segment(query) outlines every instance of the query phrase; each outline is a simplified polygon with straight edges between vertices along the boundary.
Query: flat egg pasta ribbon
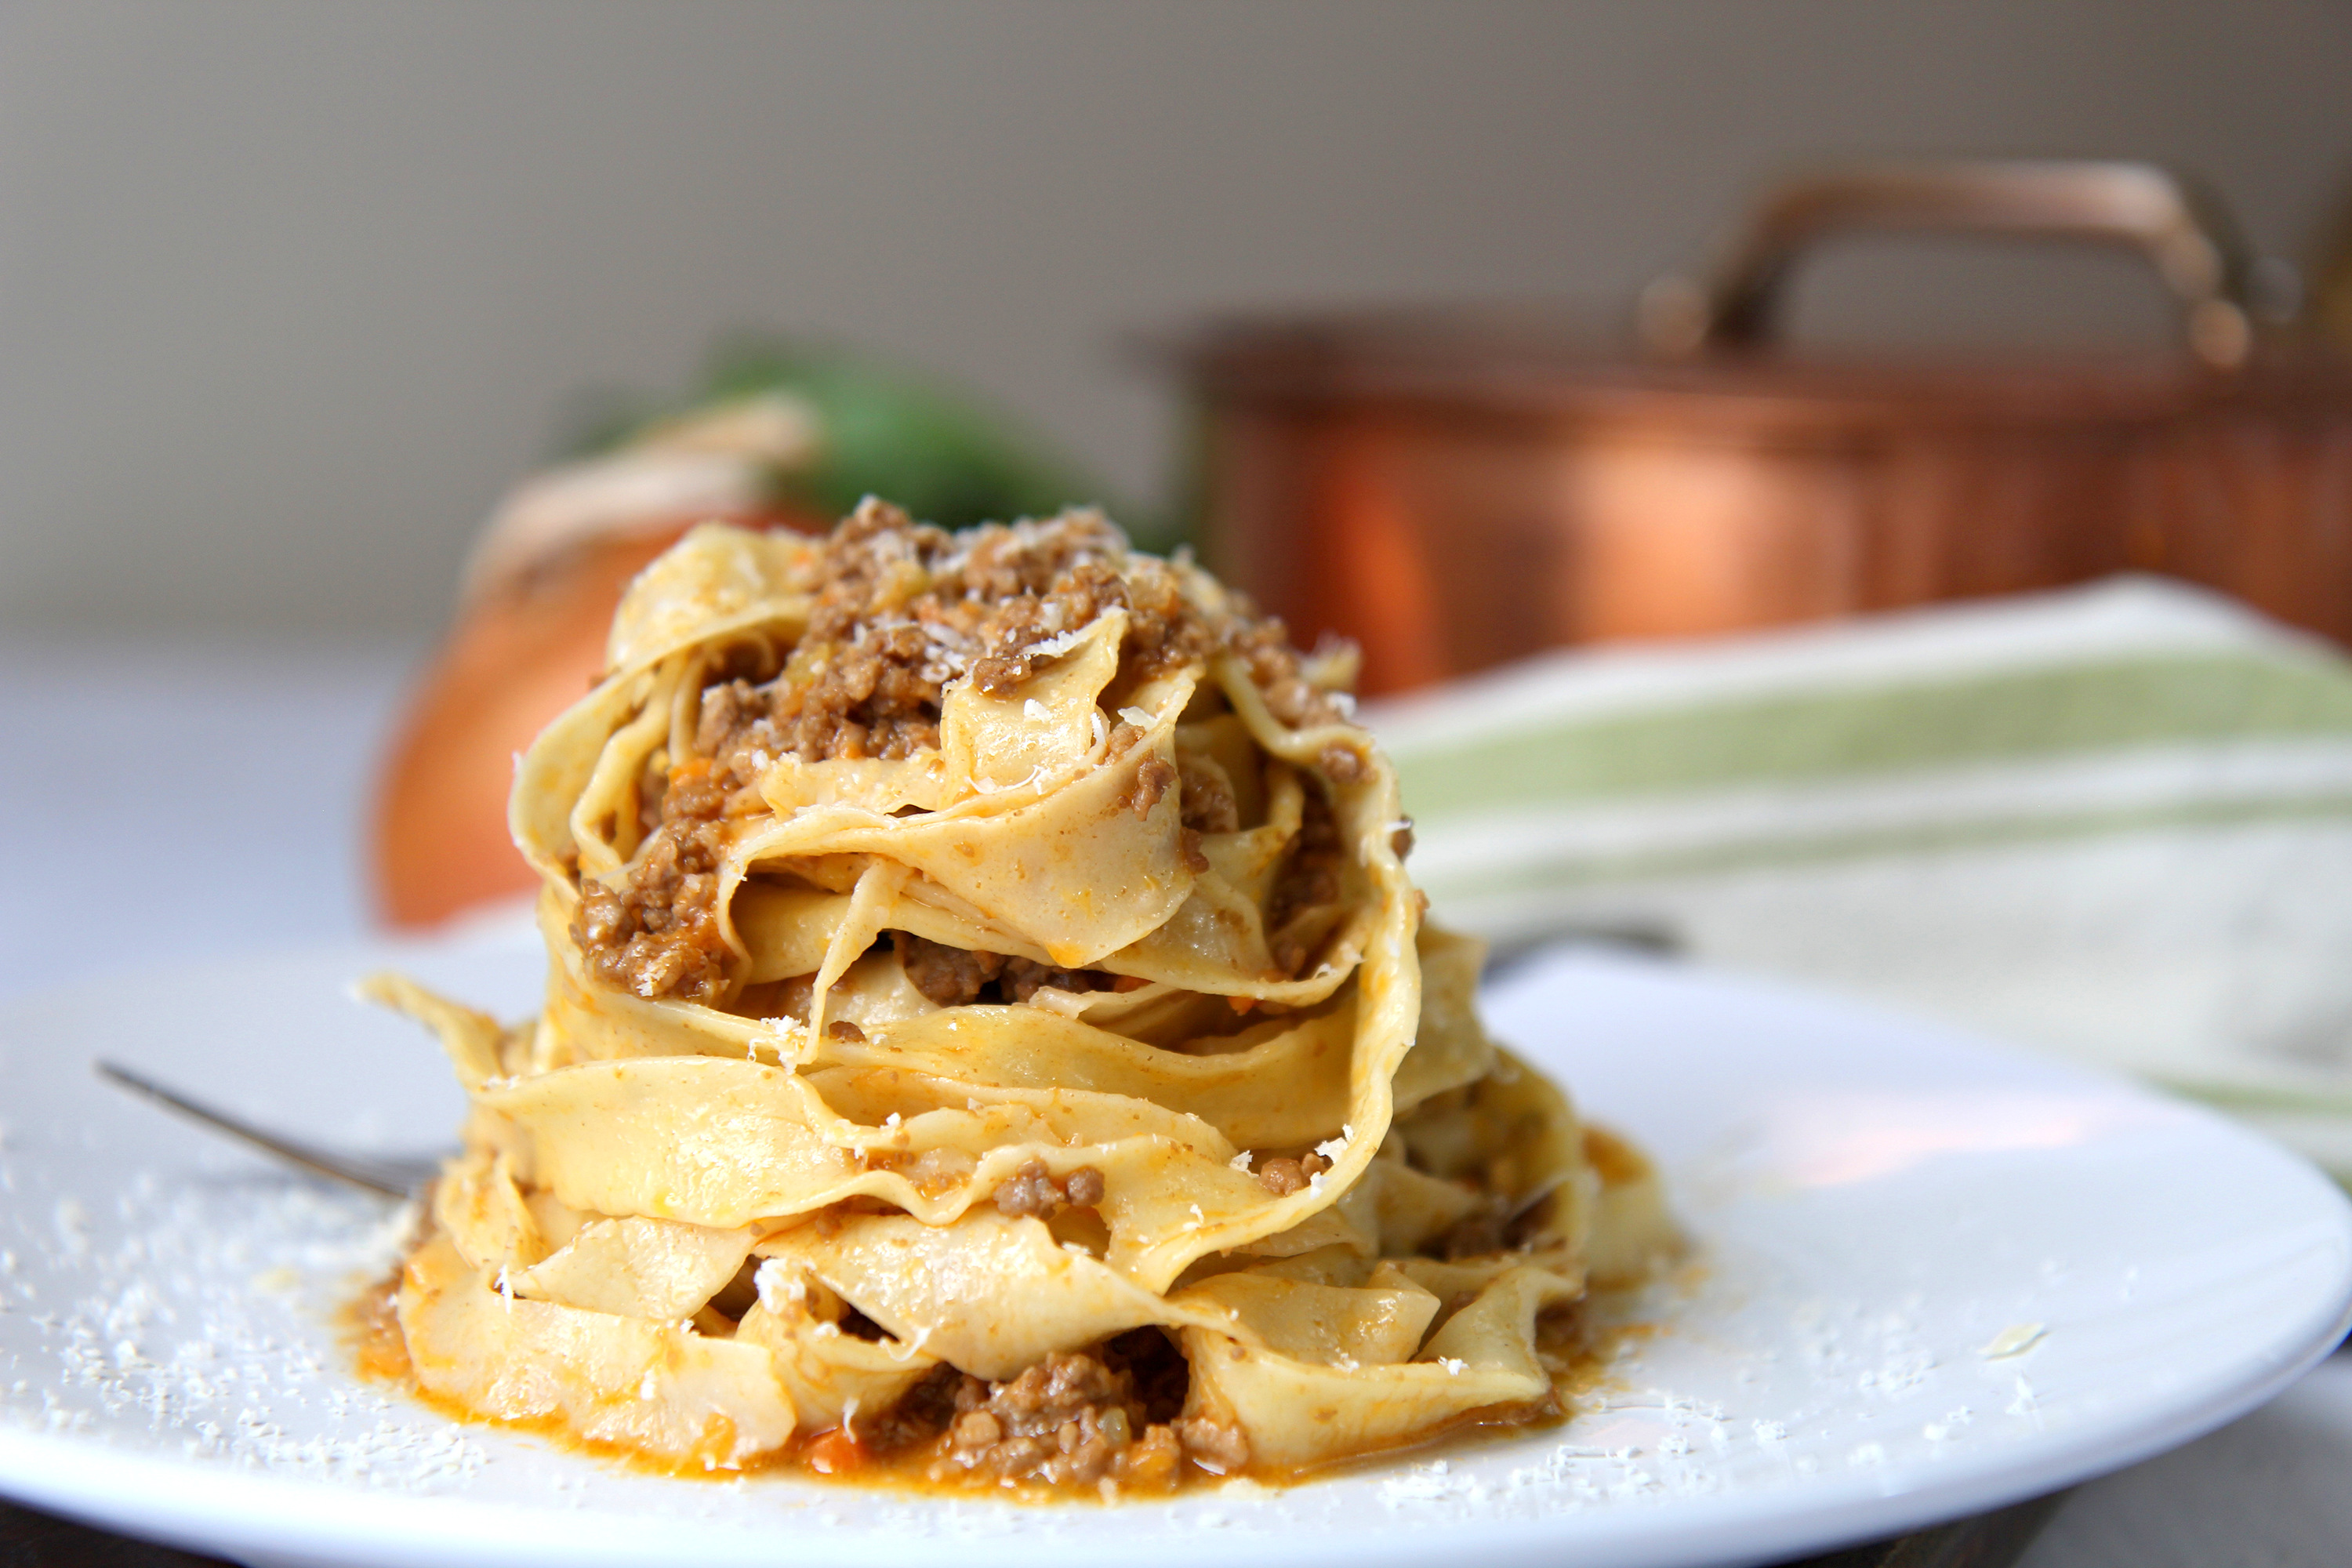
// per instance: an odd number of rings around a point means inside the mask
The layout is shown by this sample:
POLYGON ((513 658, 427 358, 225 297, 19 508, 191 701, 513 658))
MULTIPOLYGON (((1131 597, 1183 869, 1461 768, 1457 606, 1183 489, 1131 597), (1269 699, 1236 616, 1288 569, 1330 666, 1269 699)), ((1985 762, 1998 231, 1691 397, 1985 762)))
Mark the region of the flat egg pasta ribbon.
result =
POLYGON ((735 1468, 814 1431, 877 1432, 946 1373, 974 1380, 985 1410, 1050 1365, 1115 1390, 1121 1336, 1159 1330, 1189 1366, 1181 1409, 1147 1435, 1101 1393, 1055 1445, 1026 1447, 997 1420, 930 1427, 940 1466, 1009 1484, 1072 1478, 1166 1485, 1171 1453, 1204 1473, 1307 1466, 1479 1419, 1528 1419, 1555 1407, 1538 1324, 1580 1299, 1590 1257, 1631 1278, 1675 1244, 1654 1172, 1486 1036, 1474 1007, 1481 947, 1423 924, 1393 771, 1312 662, 1197 568, 1137 554, 1091 513, 945 536, 870 502, 826 542, 703 525, 641 574, 614 620, 604 678, 520 760, 510 819, 540 875, 550 983, 541 1016, 515 1028, 385 977, 369 990, 438 1032, 469 1098, 465 1152, 445 1170, 397 1300, 418 1381, 485 1416, 544 1421, 683 1467, 735 1468))

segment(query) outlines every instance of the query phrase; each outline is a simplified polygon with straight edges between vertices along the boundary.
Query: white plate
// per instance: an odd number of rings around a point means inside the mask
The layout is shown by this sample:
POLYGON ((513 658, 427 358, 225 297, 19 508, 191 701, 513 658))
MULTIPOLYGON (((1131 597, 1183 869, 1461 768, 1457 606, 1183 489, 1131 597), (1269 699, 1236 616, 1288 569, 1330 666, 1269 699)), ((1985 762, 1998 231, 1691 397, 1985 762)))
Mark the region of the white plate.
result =
POLYGON ((1765 1561, 1884 1534, 2052 1489, 2188 1440, 2274 1394, 2340 1337, 2352 1289, 2352 1209, 2305 1163, 2201 1111, 1924 1025, 1741 981, 1630 963, 1560 955, 1518 971, 1489 998, 1494 1025, 1662 1157, 1701 1261, 1643 1307, 1662 1331, 1634 1342, 1601 1394, 1567 1426, 1275 1491, 1235 1485, 1164 1503, 1037 1508, 872 1494, 773 1475, 712 1484, 651 1478, 511 1433, 457 1424, 349 1376, 327 1310, 357 1274, 388 1256, 390 1206, 279 1173, 91 1080, 87 1059, 110 1054, 287 1127, 411 1148, 447 1139, 459 1101, 437 1057, 415 1031, 343 999, 352 974, 392 956, 437 983, 512 1011, 528 1006, 537 963, 514 945, 335 952, 142 978, 0 1013, 0 1491, 111 1527, 266 1563, 774 1563, 914 1568, 952 1552, 966 1568, 1094 1563, 1108 1550, 1127 1568, 1223 1560, 1375 1568, 1446 1561, 1631 1568, 1765 1561), (1985 1348, 2027 1323, 2043 1331, 2021 1354, 1991 1357, 1985 1348))

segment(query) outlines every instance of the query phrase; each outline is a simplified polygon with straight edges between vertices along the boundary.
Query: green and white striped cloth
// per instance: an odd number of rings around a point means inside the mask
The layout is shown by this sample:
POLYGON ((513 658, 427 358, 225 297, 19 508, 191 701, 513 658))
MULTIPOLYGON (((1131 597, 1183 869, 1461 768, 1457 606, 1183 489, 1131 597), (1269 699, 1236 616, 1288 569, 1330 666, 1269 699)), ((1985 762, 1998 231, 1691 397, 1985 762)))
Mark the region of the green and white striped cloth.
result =
POLYGON ((1564 653, 1366 710, 1397 760, 1419 841, 1412 868, 1442 918, 1509 944, 1592 930, 1644 934, 1701 961, 1794 978, 1961 1020, 2024 1042, 2134 1072, 2239 1111, 2352 1178, 2352 659, 2223 599, 2163 579, 2121 578, 2084 589, 1879 616, 1818 628, 1672 647, 1564 653))

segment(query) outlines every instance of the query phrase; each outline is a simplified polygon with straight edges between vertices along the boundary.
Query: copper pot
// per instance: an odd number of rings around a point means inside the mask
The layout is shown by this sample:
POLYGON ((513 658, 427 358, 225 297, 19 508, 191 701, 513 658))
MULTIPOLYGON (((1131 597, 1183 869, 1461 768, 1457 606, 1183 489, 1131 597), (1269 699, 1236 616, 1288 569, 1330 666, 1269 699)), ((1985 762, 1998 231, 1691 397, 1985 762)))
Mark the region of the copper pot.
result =
POLYGON ((1762 204, 1708 288, 1658 287, 1644 297, 1644 347, 1611 354, 1551 312, 1431 311, 1225 323, 1181 345, 1203 419, 1205 542, 1213 565, 1309 635, 1337 631, 1363 644, 1367 690, 1418 686, 1561 644, 1721 633, 1947 599, 2058 585, 2132 568, 2169 573, 2228 591, 2288 621, 2352 641, 2352 363, 2318 345, 2258 334, 2248 310, 2248 268, 2225 223, 2164 172, 2138 164, 2007 163, 1894 166, 1845 172, 1786 186, 1762 204), (2127 244, 2148 258, 2181 303, 2183 346, 2137 354, 1864 357, 1802 356, 1772 342, 1779 286, 1807 245, 1854 226, 1990 232, 2127 244))

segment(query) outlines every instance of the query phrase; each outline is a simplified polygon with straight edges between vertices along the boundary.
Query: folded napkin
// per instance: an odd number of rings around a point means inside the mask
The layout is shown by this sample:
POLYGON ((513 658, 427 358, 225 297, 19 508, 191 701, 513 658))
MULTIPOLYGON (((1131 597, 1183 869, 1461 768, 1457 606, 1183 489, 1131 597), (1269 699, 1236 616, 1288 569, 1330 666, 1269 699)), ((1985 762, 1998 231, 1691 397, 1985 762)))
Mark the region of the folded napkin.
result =
POLYGON ((2352 659, 2227 600, 2165 579, 2119 578, 2087 588, 1883 616, 1815 628, 1664 648, 1560 653, 1366 710, 1398 763, 1419 843, 1412 865, 1441 917, 1511 946, 1562 934, 1615 933, 1727 966, 1782 975, 1964 1021, 2019 1041, 2132 1072, 2232 1109, 2352 1179, 2352 659))

